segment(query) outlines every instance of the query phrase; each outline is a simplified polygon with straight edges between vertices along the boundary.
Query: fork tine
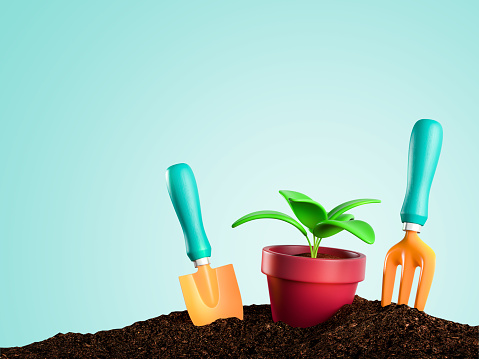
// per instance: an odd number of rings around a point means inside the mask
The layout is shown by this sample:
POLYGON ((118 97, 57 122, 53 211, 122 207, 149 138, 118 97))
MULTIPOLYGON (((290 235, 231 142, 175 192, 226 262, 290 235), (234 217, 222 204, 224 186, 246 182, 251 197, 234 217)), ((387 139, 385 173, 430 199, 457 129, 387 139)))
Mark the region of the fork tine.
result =
POLYGON ((418 310, 423 311, 424 309, 433 279, 435 268, 435 254, 431 251, 433 255, 429 254, 430 257, 425 260, 419 277, 418 289, 415 302, 415 306, 418 310))
POLYGON ((405 259, 402 265, 401 276, 401 280, 399 292, 398 304, 408 304, 409 299, 413 281, 416 266, 409 260, 405 259))
POLYGON ((383 272, 382 298, 381 303, 382 306, 386 306, 390 304, 392 298, 395 279, 396 271, 398 265, 397 261, 393 258, 392 252, 388 252, 385 260, 383 272))

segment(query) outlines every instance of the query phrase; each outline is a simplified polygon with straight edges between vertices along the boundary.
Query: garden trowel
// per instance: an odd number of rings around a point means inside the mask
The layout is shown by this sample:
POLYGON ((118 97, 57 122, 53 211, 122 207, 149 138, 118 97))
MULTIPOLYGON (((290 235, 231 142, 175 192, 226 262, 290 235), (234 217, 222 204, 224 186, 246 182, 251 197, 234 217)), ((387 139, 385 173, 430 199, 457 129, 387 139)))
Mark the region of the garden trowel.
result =
POLYGON ((236 317, 243 320, 243 306, 237 281, 232 264, 216 268, 211 268, 210 264, 211 248, 203 226, 198 191, 194 175, 190 167, 184 163, 180 163, 167 168, 166 177, 167 185, 169 194, 184 233, 187 255, 198 270, 195 274, 184 275, 179 277, 186 306, 190 317, 194 325, 199 326, 209 324, 220 318, 236 317))

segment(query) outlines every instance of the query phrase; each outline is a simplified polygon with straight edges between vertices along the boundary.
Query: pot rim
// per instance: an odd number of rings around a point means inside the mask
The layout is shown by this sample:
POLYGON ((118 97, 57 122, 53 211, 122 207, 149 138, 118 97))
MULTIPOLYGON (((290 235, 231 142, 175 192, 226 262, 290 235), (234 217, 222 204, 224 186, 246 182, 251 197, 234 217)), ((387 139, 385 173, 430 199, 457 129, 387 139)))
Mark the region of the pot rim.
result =
POLYGON ((276 255, 287 256, 291 257, 292 256, 296 258, 302 258, 299 260, 312 260, 310 259, 319 260, 334 261, 355 260, 359 260, 366 257, 365 255, 359 252, 343 249, 331 247, 327 247, 319 246, 318 253, 330 254, 334 255, 341 254, 346 254, 351 257, 343 257, 339 259, 322 258, 299 257, 295 255, 309 252, 310 250, 309 246, 303 245, 273 245, 271 246, 267 246, 263 248, 263 251, 269 252, 276 255), (284 248, 296 253, 283 253, 277 250, 284 248), (326 250, 321 252, 320 250, 326 250))
POLYGON ((320 247, 323 253, 344 256, 347 258, 335 259, 317 258, 312 261, 312 258, 295 256, 295 254, 305 253, 309 251, 309 246, 303 245, 274 245, 265 247, 262 249, 262 260, 261 271, 266 275, 288 280, 303 282, 318 283, 355 283, 364 280, 365 272, 366 256, 358 252, 343 249, 328 247, 320 247))

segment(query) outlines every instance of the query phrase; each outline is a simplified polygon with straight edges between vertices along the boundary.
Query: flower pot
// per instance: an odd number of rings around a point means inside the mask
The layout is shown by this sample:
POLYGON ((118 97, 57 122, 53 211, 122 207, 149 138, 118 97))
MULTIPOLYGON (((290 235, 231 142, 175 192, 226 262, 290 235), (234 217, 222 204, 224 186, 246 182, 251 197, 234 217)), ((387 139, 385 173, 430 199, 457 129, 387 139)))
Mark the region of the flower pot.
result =
POLYGON ((324 253, 340 257, 342 259, 330 259, 299 257, 294 255, 310 252, 309 246, 300 245, 280 245, 264 247, 262 253, 262 272, 267 275, 273 322, 281 321, 295 327, 310 327, 325 321, 334 315, 342 306, 353 302, 358 283, 364 279, 365 273, 366 255, 357 252, 329 247, 319 247, 318 253, 324 253))

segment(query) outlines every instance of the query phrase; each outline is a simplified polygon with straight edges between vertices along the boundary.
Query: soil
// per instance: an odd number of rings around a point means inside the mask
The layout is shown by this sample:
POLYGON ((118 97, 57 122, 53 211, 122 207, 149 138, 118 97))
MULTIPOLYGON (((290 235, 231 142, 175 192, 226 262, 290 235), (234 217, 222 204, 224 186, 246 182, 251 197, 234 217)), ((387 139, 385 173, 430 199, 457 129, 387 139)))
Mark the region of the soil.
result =
MULTIPOLYGON (((314 259, 320 259, 318 258, 325 259, 344 259, 341 257, 329 254, 323 253, 317 253, 317 257, 314 259)), ((311 258, 311 253, 304 253, 295 255, 296 256, 302 257, 306 257, 311 258)))
POLYGON ((392 304, 382 308, 379 301, 369 301, 356 295, 353 303, 342 307, 336 315, 326 322, 310 328, 293 328, 281 322, 273 323, 269 305, 250 305, 244 307, 244 321, 235 318, 221 319, 207 326, 196 327, 192 324, 186 311, 172 313, 136 323, 125 328, 88 334, 69 333, 56 335, 49 339, 21 347, 1 348, 1 358, 164 358, 190 357, 194 358, 215 357, 268 358, 316 357, 325 358, 478 358, 479 326, 470 326, 436 318, 405 305, 392 304))

